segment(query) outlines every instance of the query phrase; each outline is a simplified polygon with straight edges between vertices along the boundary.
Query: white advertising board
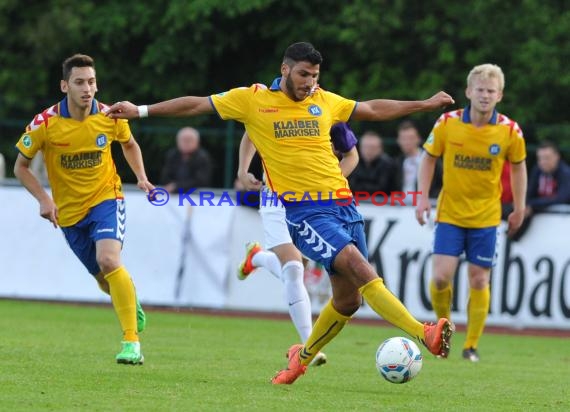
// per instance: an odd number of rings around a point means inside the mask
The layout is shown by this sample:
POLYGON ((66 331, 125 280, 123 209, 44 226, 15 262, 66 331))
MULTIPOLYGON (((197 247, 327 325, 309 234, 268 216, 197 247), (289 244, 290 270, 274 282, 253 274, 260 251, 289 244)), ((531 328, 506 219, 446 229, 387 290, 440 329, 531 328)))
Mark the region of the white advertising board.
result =
MULTIPOLYGON (((256 210, 242 206, 193 206, 189 215, 187 203, 180 207, 175 199, 161 207, 151 205, 141 192, 127 191, 127 232, 122 259, 135 281, 140 299, 145 304, 158 305, 287 312, 281 282, 262 269, 245 281, 238 281, 235 275, 237 266, 243 256, 245 242, 253 240, 263 241, 261 222, 256 210)), ((558 214, 537 215, 524 237, 518 242, 507 241, 503 227, 499 238, 497 263, 492 274, 492 301, 488 324, 516 327, 551 328, 570 329, 570 257, 566 240, 570 231, 570 215, 558 214)), ((37 202, 22 187, 0 187, 1 210, 0 219, 0 297, 89 301, 108 301, 108 297, 100 292, 95 283, 68 247, 61 232, 39 217, 37 202)), ((429 283, 433 226, 420 227, 414 219, 414 210, 410 207, 379 207, 369 204, 358 207, 365 218, 370 261, 382 275, 387 285, 404 303, 416 317, 422 320, 434 320, 429 300, 429 283)), ((461 263, 457 274, 452 317, 457 324, 464 324, 468 289, 465 263, 461 263)), ((318 312, 329 293, 326 276, 321 276, 322 282, 315 283, 315 278, 308 279, 314 312, 318 312)), ((356 315, 364 317, 377 316, 365 306, 356 315)))

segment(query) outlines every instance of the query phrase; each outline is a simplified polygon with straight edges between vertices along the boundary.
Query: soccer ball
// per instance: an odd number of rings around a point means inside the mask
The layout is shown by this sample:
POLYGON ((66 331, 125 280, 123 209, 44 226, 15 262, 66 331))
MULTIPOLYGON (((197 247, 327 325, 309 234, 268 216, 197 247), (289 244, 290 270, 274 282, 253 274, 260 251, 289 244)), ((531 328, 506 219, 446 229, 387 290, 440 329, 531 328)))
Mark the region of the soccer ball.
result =
POLYGON ((409 339, 402 337, 394 337, 386 340, 378 347, 376 354, 376 366, 378 371, 384 379, 392 383, 404 383, 409 381, 415 377, 421 371, 423 357, 417 345, 409 339))

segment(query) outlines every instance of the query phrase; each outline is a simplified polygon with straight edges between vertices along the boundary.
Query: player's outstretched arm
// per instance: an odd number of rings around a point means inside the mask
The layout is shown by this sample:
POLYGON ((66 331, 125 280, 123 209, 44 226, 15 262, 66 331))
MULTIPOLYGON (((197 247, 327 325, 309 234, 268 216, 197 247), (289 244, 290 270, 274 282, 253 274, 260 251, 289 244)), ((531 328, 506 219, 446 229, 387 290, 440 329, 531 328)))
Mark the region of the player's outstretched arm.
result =
POLYGON ((351 119, 356 120, 382 121, 394 119, 418 112, 432 111, 441 109, 454 103, 454 99, 445 92, 441 91, 428 99, 419 101, 405 101, 382 99, 371 100, 358 103, 352 116, 351 119))
POLYGON ((186 96, 165 101, 150 105, 137 106, 130 102, 126 101, 118 102, 111 106, 107 113, 107 116, 114 119, 118 118, 129 119, 135 119, 150 116, 173 117, 189 117, 204 114, 209 114, 215 112, 209 100, 209 97, 186 96))

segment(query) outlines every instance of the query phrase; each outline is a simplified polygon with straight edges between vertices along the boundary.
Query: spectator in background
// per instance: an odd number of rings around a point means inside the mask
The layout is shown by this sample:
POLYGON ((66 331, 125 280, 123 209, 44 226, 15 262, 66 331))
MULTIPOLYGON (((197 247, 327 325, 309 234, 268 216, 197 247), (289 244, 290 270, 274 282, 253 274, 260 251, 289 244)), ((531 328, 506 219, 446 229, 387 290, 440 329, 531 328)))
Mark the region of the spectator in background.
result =
POLYGON ((526 216, 529 216, 536 212, 540 212, 549 206, 557 204, 570 204, 570 166, 561 159, 560 153, 559 149, 555 143, 548 141, 544 141, 539 146, 536 153, 537 159, 537 163, 532 170, 530 174, 527 198, 526 216))
POLYGON ((186 191, 192 188, 205 187, 211 186, 212 166, 212 162, 209 153, 200 147, 200 136, 198 131, 191 127, 184 127, 177 132, 176 139, 176 147, 169 150, 166 156, 164 165, 161 176, 161 182, 166 190, 170 192, 175 192, 180 189, 186 191))
MULTIPOLYGON (((544 141, 539 146, 536 153, 537 159, 537 163, 530 173, 527 196, 527 205, 525 211, 525 217, 521 226, 517 232, 512 236, 512 241, 517 241, 522 238, 530 226, 534 213, 540 212, 549 206, 560 204, 570 204, 570 167, 565 162, 561 160, 560 153, 557 145, 549 141, 544 141)), ((504 220, 513 209, 512 202, 512 192, 510 192, 510 172, 504 168, 502 177, 503 193, 501 199, 503 208, 502 217, 504 220), (509 203, 509 192, 511 195, 509 203)))
MULTIPOLYGON (((419 131, 412 121, 406 120, 401 123, 398 128, 397 142, 400 149, 401 153, 395 160, 396 164, 396 180, 397 190, 405 192, 418 191, 418 171, 423 151, 420 146, 422 140, 419 131)), ((433 179, 430 187, 429 198, 433 199, 437 198, 442 186, 442 166, 441 161, 437 161, 435 166, 433 179)))
POLYGON ((349 180, 351 191, 363 191, 371 193, 379 191, 384 192, 388 194, 393 191, 399 190, 396 183, 396 169, 394 160, 384 152, 382 138, 378 133, 371 131, 367 131, 360 137, 359 144, 359 151, 360 159, 356 168, 351 174, 349 180))

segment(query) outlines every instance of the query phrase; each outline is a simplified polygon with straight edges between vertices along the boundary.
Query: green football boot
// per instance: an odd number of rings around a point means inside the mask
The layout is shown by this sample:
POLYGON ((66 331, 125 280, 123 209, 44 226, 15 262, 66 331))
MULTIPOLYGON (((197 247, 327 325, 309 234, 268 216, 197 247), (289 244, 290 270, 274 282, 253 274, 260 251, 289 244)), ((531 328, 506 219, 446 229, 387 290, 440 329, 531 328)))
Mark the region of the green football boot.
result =
POLYGON ((144 357, 141 352, 140 347, 140 343, 136 342, 122 341, 122 349, 120 353, 116 355, 116 359, 117 363, 121 364, 142 365, 144 361, 144 357))

